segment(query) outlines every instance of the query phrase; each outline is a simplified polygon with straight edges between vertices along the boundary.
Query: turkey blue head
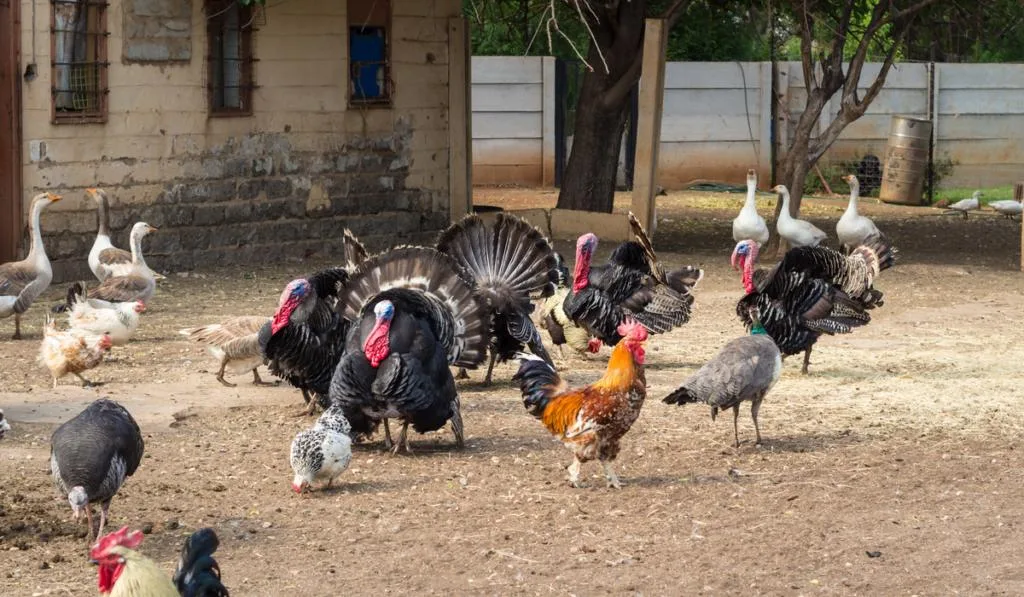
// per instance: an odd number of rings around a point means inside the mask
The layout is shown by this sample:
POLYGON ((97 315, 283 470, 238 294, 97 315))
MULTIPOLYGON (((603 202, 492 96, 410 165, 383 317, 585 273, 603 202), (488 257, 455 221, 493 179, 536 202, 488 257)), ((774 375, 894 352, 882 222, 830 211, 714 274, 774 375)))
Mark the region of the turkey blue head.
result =
POLYGON ((759 245, 756 241, 748 239, 741 241, 735 246, 731 259, 732 268, 743 271, 743 283, 747 293, 753 291, 753 269, 758 257, 759 249, 759 245))
POLYGON ((573 292, 578 292, 586 288, 589 283, 589 274, 591 262, 598 243, 598 237, 592 233, 588 233, 579 237, 577 244, 573 281, 573 292))
POLYGON ((75 486, 70 491, 67 497, 73 511, 73 515, 75 520, 79 519, 88 507, 88 496, 83 486, 75 486))
POLYGON ((311 287, 308 281, 300 278, 292 281, 284 289, 279 300, 279 306, 274 316, 271 326, 271 333, 275 333, 290 322, 294 312, 304 301, 307 296, 311 293, 311 287))
POLYGON ((390 353, 389 335, 391 323, 393 319, 395 310, 393 303, 383 299, 374 306, 375 323, 363 345, 363 352, 373 367, 378 367, 382 361, 386 359, 390 353))

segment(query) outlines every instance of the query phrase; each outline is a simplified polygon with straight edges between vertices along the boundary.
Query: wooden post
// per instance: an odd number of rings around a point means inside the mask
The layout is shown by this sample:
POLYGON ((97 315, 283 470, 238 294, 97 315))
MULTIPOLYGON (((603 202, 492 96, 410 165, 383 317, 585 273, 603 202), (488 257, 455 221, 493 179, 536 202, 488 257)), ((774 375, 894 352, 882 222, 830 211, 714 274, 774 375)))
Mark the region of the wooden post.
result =
POLYGON ((448 28, 449 92, 449 128, 450 216, 453 223, 472 211, 472 190, 471 65, 469 27, 466 19, 462 17, 449 18, 448 28))
POLYGON ((665 63, 667 51, 667 29, 664 19, 646 19, 641 80, 640 81, 637 138, 632 206, 633 212, 646 229, 649 235, 653 236, 656 227, 655 206, 656 187, 665 78, 665 63))
MULTIPOLYGON (((1019 182, 1014 185, 1014 200, 1024 203, 1024 182, 1019 182)), ((1021 257, 1020 268, 1023 273, 1024 271, 1024 216, 1022 216, 1021 239, 1021 257)))

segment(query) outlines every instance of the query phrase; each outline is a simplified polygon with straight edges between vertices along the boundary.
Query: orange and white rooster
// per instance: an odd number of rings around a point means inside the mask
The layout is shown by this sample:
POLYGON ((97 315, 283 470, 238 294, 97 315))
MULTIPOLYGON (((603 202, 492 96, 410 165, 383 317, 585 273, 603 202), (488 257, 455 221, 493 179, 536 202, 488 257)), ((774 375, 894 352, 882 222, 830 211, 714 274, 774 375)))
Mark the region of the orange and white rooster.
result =
POLYGON ((621 484, 611 465, 620 450, 619 441, 637 419, 646 396, 646 382, 643 368, 645 356, 644 343, 648 337, 648 331, 636 321, 628 320, 617 327, 621 338, 612 351, 605 374, 594 384, 578 390, 570 390, 552 366, 536 356, 520 353, 521 367, 513 379, 519 381, 525 405, 535 417, 541 420, 547 429, 573 451, 574 460, 568 469, 571 486, 580 487, 580 471, 582 463, 596 459, 600 460, 609 487, 620 488, 621 484))
POLYGON ((59 379, 70 373, 78 377, 85 386, 93 385, 80 374, 99 365, 113 344, 110 334, 90 335, 58 330, 55 321, 48 315, 38 361, 49 369, 53 378, 53 387, 56 388, 59 379))

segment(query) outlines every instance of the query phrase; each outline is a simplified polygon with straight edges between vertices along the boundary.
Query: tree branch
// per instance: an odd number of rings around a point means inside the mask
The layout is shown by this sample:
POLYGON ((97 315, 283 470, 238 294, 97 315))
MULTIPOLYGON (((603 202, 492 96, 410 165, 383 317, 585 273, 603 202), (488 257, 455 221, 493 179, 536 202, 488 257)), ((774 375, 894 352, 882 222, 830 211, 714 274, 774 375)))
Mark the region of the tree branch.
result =
POLYGON ((671 31, 672 27, 676 24, 681 16, 689 8, 690 0, 676 0, 660 17, 666 21, 666 32, 671 31))
POLYGON ((801 45, 801 61, 805 85, 809 97, 819 86, 814 74, 814 62, 812 54, 813 39, 811 23, 807 4, 807 0, 804 0, 802 7, 801 45))

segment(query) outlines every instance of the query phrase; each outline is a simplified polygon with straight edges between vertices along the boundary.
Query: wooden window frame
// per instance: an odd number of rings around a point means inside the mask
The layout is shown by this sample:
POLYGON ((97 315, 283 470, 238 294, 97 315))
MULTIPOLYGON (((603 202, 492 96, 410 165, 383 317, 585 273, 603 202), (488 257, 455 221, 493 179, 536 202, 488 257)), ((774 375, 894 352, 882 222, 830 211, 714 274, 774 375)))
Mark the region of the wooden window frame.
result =
POLYGON ((348 39, 346 49, 348 53, 349 71, 346 83, 348 87, 347 96, 348 107, 359 108, 369 108, 392 109, 395 97, 395 86, 393 78, 392 49, 392 37, 393 0, 362 0, 366 2, 386 2, 386 15, 383 21, 377 21, 362 23, 353 21, 350 1, 346 12, 348 39), (356 71, 356 64, 352 61, 351 52, 351 37, 352 31, 360 26, 373 27, 381 27, 384 31, 383 91, 382 97, 370 98, 361 98, 356 96, 354 83, 356 71))
POLYGON ((79 0, 88 12, 94 8, 97 12, 97 20, 94 31, 87 29, 86 36, 95 36, 96 50, 95 60, 84 64, 92 64, 98 66, 96 100, 96 109, 87 111, 64 111, 57 108, 57 93, 76 93, 71 89, 58 91, 56 82, 58 78, 58 66, 56 58, 57 34, 58 35, 56 10, 59 5, 69 3, 68 0, 50 0, 50 23, 51 101, 51 124, 75 124, 106 123, 108 119, 109 74, 108 43, 110 34, 108 28, 108 12, 111 4, 105 0, 79 0))
POLYGON ((207 91, 208 118, 249 117, 253 115, 253 105, 255 85, 255 56, 253 35, 255 31, 254 22, 254 11, 252 6, 243 6, 236 0, 205 0, 204 7, 207 21, 206 25, 207 43, 206 41, 207 91), (240 108, 217 106, 216 82, 214 77, 216 58, 212 42, 218 32, 223 29, 219 16, 234 6, 238 9, 240 26, 239 30, 240 42, 241 77, 239 82, 240 108))

